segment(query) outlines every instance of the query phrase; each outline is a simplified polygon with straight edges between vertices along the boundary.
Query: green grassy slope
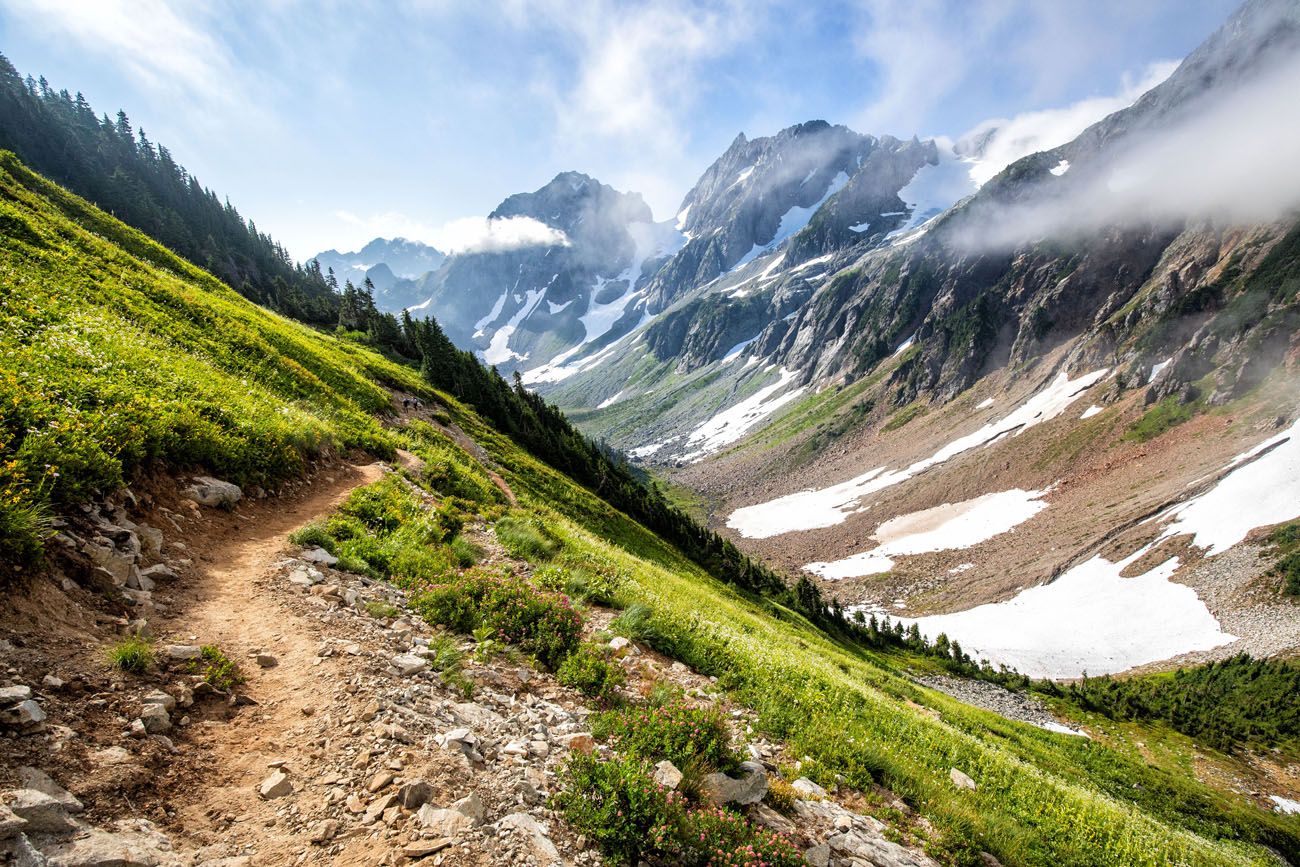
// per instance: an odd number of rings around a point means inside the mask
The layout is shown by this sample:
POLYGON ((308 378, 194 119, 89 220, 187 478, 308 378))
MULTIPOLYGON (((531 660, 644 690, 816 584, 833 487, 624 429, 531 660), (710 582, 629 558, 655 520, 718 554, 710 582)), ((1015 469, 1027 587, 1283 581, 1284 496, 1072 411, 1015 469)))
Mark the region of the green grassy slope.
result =
POLYGON ((0 559, 27 559, 39 549, 36 520, 42 512, 115 488, 144 464, 157 459, 177 467, 200 466, 239 482, 271 483, 298 473, 307 457, 326 448, 362 447, 381 455, 391 451, 390 439, 374 416, 390 406, 385 384, 429 394, 416 372, 347 341, 336 339, 255 307, 211 276, 71 194, 30 172, 11 153, 0 156, 0 559))
MULTIPOLYGON (((515 511, 542 521, 562 542, 569 557, 621 574, 624 595, 653 609, 657 647, 717 678, 736 700, 757 709, 762 727, 858 788, 877 780, 892 788, 935 823, 938 855, 967 864, 984 848, 1008 864, 1272 864, 1264 843, 1300 857, 1300 819, 1277 817, 1094 743, 1013 723, 912 684, 899 670, 906 660, 836 643, 794 612, 726 585, 585 488, 533 457, 457 401, 425 387, 412 369, 261 310, 158 246, 0 154, 0 523, 2 544, 26 554, 39 535, 38 515, 115 487, 149 462, 211 470, 241 481, 271 481, 293 475, 315 451, 354 447, 384 456, 400 445, 415 447, 431 462, 430 484, 446 495, 493 497, 484 468, 451 442, 382 425, 390 384, 444 402, 453 421, 486 450, 521 502, 515 511), (954 766, 978 780, 978 791, 957 790, 947 777, 954 766)), ((433 545, 431 532, 412 534, 384 556, 429 570, 457 568, 454 560, 415 549, 433 545)), ((355 526, 354 555, 380 550, 355 526)), ((498 498, 484 514, 494 519, 506 507, 498 498)))

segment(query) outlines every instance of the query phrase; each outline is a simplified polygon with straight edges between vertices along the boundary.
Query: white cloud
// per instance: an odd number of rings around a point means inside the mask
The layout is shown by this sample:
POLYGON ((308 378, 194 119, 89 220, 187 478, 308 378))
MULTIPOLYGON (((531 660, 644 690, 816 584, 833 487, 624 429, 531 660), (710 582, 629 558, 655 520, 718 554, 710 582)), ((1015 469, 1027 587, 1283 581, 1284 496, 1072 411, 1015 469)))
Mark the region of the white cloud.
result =
POLYGON ((972 147, 978 149, 969 155, 976 157, 969 174, 976 184, 982 185, 1011 163, 1026 155, 1054 148, 1074 139, 1089 126, 1107 116, 1132 104, 1144 93, 1164 81, 1178 65, 1178 61, 1161 61, 1149 65, 1144 74, 1136 80, 1127 76, 1118 94, 1089 98, 1065 107, 1024 113, 1009 119, 996 119, 983 122, 964 136, 958 144, 958 151, 966 155, 972 147))
POLYGON ((57 38, 69 38, 85 50, 110 60, 148 89, 170 93, 207 107, 219 104, 228 107, 239 103, 236 83, 240 80, 228 51, 208 34, 205 27, 185 16, 203 8, 196 5, 177 6, 164 0, 96 0, 87 3, 76 0, 5 0, 6 9, 23 18, 26 25, 57 38))
POLYGON ((528 216, 515 216, 501 219, 491 219, 480 217, 470 217, 453 220, 443 225, 437 233, 433 245, 446 253, 483 252, 497 252, 535 246, 569 245, 569 241, 564 232, 528 216))
POLYGON ((346 210, 337 210, 333 215, 340 221, 354 228, 349 233, 351 240, 339 249, 357 248, 375 237, 393 238, 402 237, 430 244, 445 253, 498 252, 536 246, 569 245, 566 234, 531 217, 519 216, 497 219, 482 217, 457 218, 436 227, 398 212, 384 212, 363 217, 346 210))

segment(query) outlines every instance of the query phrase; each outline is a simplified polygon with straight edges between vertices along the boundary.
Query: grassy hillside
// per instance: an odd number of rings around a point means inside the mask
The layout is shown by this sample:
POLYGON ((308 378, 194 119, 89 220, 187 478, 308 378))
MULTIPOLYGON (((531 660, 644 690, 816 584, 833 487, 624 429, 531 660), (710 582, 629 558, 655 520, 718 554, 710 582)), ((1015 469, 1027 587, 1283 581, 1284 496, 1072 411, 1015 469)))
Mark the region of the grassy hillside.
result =
MULTIPOLYGON (((454 533, 464 518, 511 519, 517 537, 533 526, 541 543, 519 547, 524 558, 610 581, 619 604, 640 603, 652 612, 640 638, 718 680, 734 699, 757 710, 761 727, 812 760, 806 771, 828 782, 837 774, 864 791, 875 781, 893 789, 933 823, 935 855, 954 863, 975 864, 982 849, 1010 864, 1274 864, 1264 845, 1300 858, 1300 819, 1278 817, 1095 743, 1014 723, 915 685, 900 669, 908 659, 837 642, 778 599, 754 597, 719 579, 601 498, 528 452, 459 401, 428 388, 414 371, 354 344, 307 329, 251 305, 208 276, 80 200, 25 170, 12 156, 0 155, 0 492, 0 556, 31 559, 39 552, 41 516, 116 486, 150 463, 211 471, 239 481, 271 483, 297 473, 309 457, 326 449, 360 448, 381 457, 404 445, 428 461, 417 482, 436 493, 433 512, 421 499, 395 505, 392 485, 360 497, 319 532, 346 555, 345 564, 416 587, 447 588, 465 576, 454 533), (451 421, 483 447, 520 502, 508 508, 480 462, 432 427, 387 428, 388 385, 445 403, 451 421), (957 766, 978 781, 975 792, 955 789, 947 776, 957 766)), ((553 661, 558 651, 531 634, 537 653, 553 661)))
POLYGON ((155 460, 177 467, 201 467, 239 482, 269 484, 300 473, 305 459, 325 449, 364 448, 381 455, 391 452, 390 438, 375 417, 390 406, 385 385, 430 394, 417 373, 348 341, 333 338, 253 306, 214 278, 139 233, 26 169, 12 154, 0 153, 0 444, 0 560, 30 562, 40 549, 40 518, 50 511, 116 488, 136 470, 155 460))

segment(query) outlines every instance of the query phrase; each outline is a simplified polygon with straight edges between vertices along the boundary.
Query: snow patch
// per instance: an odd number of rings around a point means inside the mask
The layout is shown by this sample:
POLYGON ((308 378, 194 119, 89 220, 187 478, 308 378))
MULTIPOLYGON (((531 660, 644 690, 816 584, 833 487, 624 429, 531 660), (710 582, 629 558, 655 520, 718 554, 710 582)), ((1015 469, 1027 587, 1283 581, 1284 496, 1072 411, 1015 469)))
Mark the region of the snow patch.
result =
POLYGON ((598 404, 597 409, 603 409, 613 405, 625 395, 626 390, 620 390, 619 392, 598 404))
POLYGON ((1276 795, 1270 795, 1270 800, 1274 802, 1276 811, 1283 814, 1300 814, 1300 801, 1295 800, 1276 795))
POLYGON ((690 451, 682 457, 687 461, 696 461, 739 439, 766 417, 781 407, 795 399, 805 391, 804 387, 794 388, 778 396, 777 392, 788 387, 798 375, 782 367, 778 380, 756 392, 744 400, 714 416, 699 426, 687 436, 686 446, 690 451))
POLYGON ((917 334, 914 333, 903 341, 894 351, 891 356, 891 357, 899 355, 909 349, 915 342, 917 334))
POLYGON ((1208 650, 1236 641, 1236 637, 1225 633, 1193 589, 1168 580, 1180 563, 1173 557, 1138 577, 1126 578, 1119 574, 1149 550, 1145 548, 1116 564, 1097 556, 1071 569, 1050 584, 1026 589, 1008 601, 983 605, 958 613, 900 620, 908 627, 914 622, 924 636, 932 639, 942 632, 960 643, 972 656, 1007 665, 1030 677, 1064 678, 1121 672, 1138 665, 1164 660, 1187 652, 1208 650))
POLYGON ((952 504, 947 504, 896 517, 880 525, 871 537, 880 543, 876 548, 836 561, 808 563, 804 569, 831 580, 881 573, 893 568, 895 556, 968 548, 1009 531, 1046 509, 1048 504, 1042 500, 1049 490, 1030 491, 1011 489, 952 504))
POLYGON ((980 410, 985 409, 990 407, 995 403, 994 398, 990 397, 976 405, 975 409, 980 410))
POLYGON ((1080 416, 1080 420, 1086 420, 1103 412, 1102 408, 1094 404, 1088 407, 1080 416))
POLYGON ((1166 359, 1164 361, 1154 364, 1151 369, 1148 380, 1148 383, 1154 381, 1161 372, 1169 366, 1173 359, 1166 359))
POLYGON ((863 233, 869 230, 871 224, 868 222, 863 222, 848 227, 849 230, 856 233, 863 233))
POLYGON ((851 514, 867 508, 862 502, 867 495, 901 483, 966 451, 985 445, 1007 434, 1017 434, 1059 415, 1084 392, 1106 375, 1108 369, 1100 369, 1071 380, 1063 371, 1045 388, 1006 416, 948 444, 932 455, 905 468, 886 472, 886 467, 874 468, 859 476, 826 488, 807 490, 738 509, 729 516, 727 525, 748 538, 767 538, 785 533, 839 525, 851 514))
POLYGON ((1070 162, 1063 158, 1057 165, 1049 170, 1051 174, 1058 177, 1063 175, 1070 169, 1070 162))

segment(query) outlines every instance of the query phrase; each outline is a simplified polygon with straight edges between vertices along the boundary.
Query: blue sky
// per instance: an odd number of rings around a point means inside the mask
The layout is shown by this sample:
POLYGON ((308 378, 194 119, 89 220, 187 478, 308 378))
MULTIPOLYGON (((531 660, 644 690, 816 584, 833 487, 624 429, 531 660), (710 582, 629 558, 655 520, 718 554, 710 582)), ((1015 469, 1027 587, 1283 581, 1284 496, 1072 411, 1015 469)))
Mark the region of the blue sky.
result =
POLYGON ((670 216, 695 179, 741 130, 752 137, 816 117, 874 134, 957 136, 992 118, 1019 118, 1035 129, 1130 98, 1215 29, 1236 6, 1235 0, 850 0, 842 2, 610 2, 606 0, 410 0, 402 2, 307 2, 303 0, 0 0, 0 48, 23 73, 44 74, 56 88, 80 89, 100 112, 125 108, 135 124, 301 258, 328 247, 354 249, 375 235, 402 235, 455 246, 456 234, 512 192, 535 189, 560 171, 574 169, 644 195, 660 219, 670 216))

